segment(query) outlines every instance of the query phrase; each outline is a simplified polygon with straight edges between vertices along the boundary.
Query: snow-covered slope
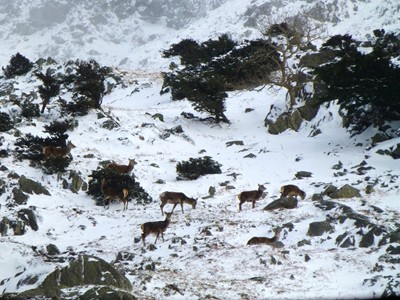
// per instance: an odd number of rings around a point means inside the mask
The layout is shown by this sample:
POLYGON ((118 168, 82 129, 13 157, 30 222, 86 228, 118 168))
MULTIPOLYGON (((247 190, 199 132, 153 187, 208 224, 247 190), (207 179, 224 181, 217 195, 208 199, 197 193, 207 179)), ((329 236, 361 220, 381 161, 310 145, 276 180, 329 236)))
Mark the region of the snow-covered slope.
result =
POLYGON ((91 1, 61 1, 37 0, 31 1, 18 0, 14 1, 1 1, 0 25, 1 23, 0 39, 2 46, 0 50, 0 65, 6 65, 12 55, 19 51, 32 60, 50 56, 60 62, 78 58, 84 59, 93 58, 106 65, 131 69, 145 69, 149 70, 160 69, 160 51, 181 40, 189 37, 202 41, 226 33, 239 40, 259 35, 259 30, 264 18, 279 21, 283 16, 292 15, 302 12, 311 17, 327 23, 329 35, 350 33, 357 37, 362 37, 366 34, 371 34, 374 29, 386 28, 388 31, 398 29, 400 14, 400 8, 397 0, 373 1, 360 0, 356 1, 334 1, 330 0, 318 1, 284 1, 198 0, 111 1, 107 0, 91 1))
MULTIPOLYGON (((360 190, 361 197, 335 200, 337 204, 346 206, 377 228, 383 227, 388 232, 398 230, 400 178, 400 161, 375 152, 400 144, 400 139, 396 138, 372 147, 371 138, 375 133, 373 129, 353 138, 345 131, 334 104, 321 110, 314 120, 303 124, 299 132, 287 131, 277 136, 269 134, 264 126, 264 118, 271 104, 281 105, 285 98, 285 91, 270 95, 263 91, 231 93, 228 98, 226 114, 232 124, 214 125, 184 118, 183 111, 198 115, 187 101, 171 101, 168 94, 160 95, 162 82, 157 73, 169 65, 160 58, 160 51, 188 36, 202 41, 226 32, 239 39, 257 36, 257 30, 250 26, 263 16, 296 11, 308 7, 324 20, 329 20, 329 33, 351 33, 362 36, 377 28, 394 29, 398 26, 399 10, 398 1, 264 1, 190 1, 197 13, 180 20, 175 14, 150 13, 151 4, 178 5, 173 1, 95 1, 26 1, 3 1, 0 59, 3 65, 18 51, 33 60, 50 55, 61 62, 71 59, 92 57, 104 64, 133 70, 130 77, 139 82, 116 90, 103 100, 103 109, 119 120, 120 127, 111 131, 102 127, 103 119, 98 119, 96 112, 78 118, 79 127, 68 133, 75 146, 71 169, 80 171, 86 180, 101 161, 110 160, 125 164, 132 157, 138 162, 134 170, 136 179, 155 201, 145 206, 130 203, 128 211, 122 212, 122 203, 112 203, 107 211, 84 192, 74 193, 62 187, 56 176, 47 175, 12 156, 1 158, 0 178, 6 182, 6 192, 0 195, 0 217, 15 218, 21 208, 34 209, 40 227, 36 232, 28 227, 24 235, 9 235, 0 237, 0 293, 19 292, 37 287, 50 272, 67 265, 80 254, 93 255, 113 263, 119 253, 126 253, 130 257, 114 264, 133 284, 132 294, 141 299, 213 299, 364 298, 379 297, 399 273, 388 252, 388 247, 398 247, 398 243, 379 245, 383 235, 376 235, 371 246, 365 248, 357 246, 372 227, 357 227, 353 218, 340 219, 344 212, 337 207, 325 211, 312 196, 321 193, 330 185, 341 187, 348 184, 360 190), (165 233, 165 241, 159 240, 153 250, 142 246, 140 223, 162 219, 157 195, 166 190, 179 191, 198 199, 196 210, 187 205, 183 214, 177 206, 170 226, 165 233), (221 164, 222 174, 205 176, 193 181, 176 181, 176 162, 207 155, 221 164), (11 189, 17 182, 14 173, 41 182, 52 196, 30 194, 27 204, 9 207, 11 189), (298 185, 308 194, 295 209, 264 211, 264 207, 279 197, 280 186, 290 183, 298 185), (257 184, 265 184, 268 195, 257 203, 254 210, 248 202, 238 211, 237 195, 240 191, 257 189, 257 184), (267 245, 245 245, 252 236, 273 236, 272 228, 285 226, 281 238, 284 248, 273 248, 267 245), (307 235, 310 223, 338 219, 331 233, 311 237, 307 235), (61 252, 59 261, 47 261, 42 254, 50 243, 56 245, 61 252), (337 238, 345 234, 354 240, 352 246, 341 248, 337 238), (181 125, 184 133, 165 135, 167 130, 181 125), (300 171, 311 172, 311 177, 296 179, 295 174, 300 171), (322 133, 312 137, 311 133, 317 126, 322 133), (214 197, 209 197, 209 187, 215 187, 214 197), (163 114, 163 121, 152 117, 157 113, 163 114), (368 185, 375 187, 372 193, 365 192, 368 185), (238 144, 228 145, 233 141, 242 141, 243 145, 238 144)), ((36 120, 20 124, 18 131, 43 136, 43 127, 57 116, 54 108, 36 120)), ((29 75, 19 80, 18 93, 28 92, 39 85, 29 75)), ((1 149, 13 150, 17 132, 2 133, 1 149)), ((148 236, 147 243, 152 243, 155 236, 148 236)))

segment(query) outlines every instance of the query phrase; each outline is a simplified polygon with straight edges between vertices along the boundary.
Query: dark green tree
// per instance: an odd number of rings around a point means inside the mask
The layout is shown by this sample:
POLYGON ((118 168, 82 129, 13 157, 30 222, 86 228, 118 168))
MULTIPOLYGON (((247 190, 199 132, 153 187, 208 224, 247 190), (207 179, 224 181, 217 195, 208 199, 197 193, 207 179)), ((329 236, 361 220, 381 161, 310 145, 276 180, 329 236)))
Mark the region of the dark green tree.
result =
POLYGON ((35 75, 42 81, 43 84, 38 88, 40 96, 41 96, 42 100, 42 104, 41 113, 44 113, 44 111, 46 107, 49 103, 51 98, 55 97, 59 94, 61 82, 60 81, 55 75, 54 77, 54 70, 50 68, 48 68, 45 74, 39 72, 35 75))
POLYGON ((367 53, 360 52, 357 48, 358 42, 354 40, 346 34, 345 36, 336 36, 326 42, 323 47, 331 48, 337 51, 338 57, 333 61, 315 69, 316 74, 327 86, 327 93, 323 100, 326 101, 338 100, 340 107, 346 114, 347 125, 354 133, 360 133, 370 126, 381 126, 387 121, 400 120, 400 68, 391 62, 391 55, 386 55, 389 51, 384 50, 385 46, 373 47, 371 52, 367 53))
POLYGON ((74 97, 75 101, 79 102, 83 102, 81 107, 86 107, 87 109, 94 108, 98 109, 101 108, 102 100, 105 93, 105 87, 104 83, 107 77, 111 72, 110 68, 106 67, 102 67, 94 60, 87 61, 89 62, 84 61, 80 62, 77 67, 76 71, 75 82, 74 80, 75 88, 74 97))
POLYGON ((7 68, 2 67, 2 69, 6 78, 10 78, 23 75, 29 72, 33 67, 33 63, 28 59, 22 55, 18 52, 18 53, 12 56, 9 62, 9 65, 5 67, 7 68))

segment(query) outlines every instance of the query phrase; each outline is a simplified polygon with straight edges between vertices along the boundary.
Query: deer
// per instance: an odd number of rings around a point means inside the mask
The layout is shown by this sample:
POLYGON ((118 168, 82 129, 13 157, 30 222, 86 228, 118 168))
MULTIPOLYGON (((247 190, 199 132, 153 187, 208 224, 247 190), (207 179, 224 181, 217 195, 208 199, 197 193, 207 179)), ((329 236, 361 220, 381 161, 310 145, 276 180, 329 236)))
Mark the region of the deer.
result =
POLYGON ((304 200, 306 193, 299 188, 299 187, 295 185, 289 184, 290 185, 285 185, 280 188, 281 195, 281 199, 282 198, 290 196, 295 196, 297 200, 297 196, 299 196, 304 200))
POLYGON ((282 247, 283 245, 279 240, 282 229, 282 227, 277 227, 273 229, 273 230, 275 234, 274 235, 272 238, 264 237, 253 237, 247 242, 247 246, 248 245, 265 244, 274 247, 282 247))
POLYGON ((109 208, 109 204, 111 200, 117 200, 123 203, 124 206, 123 211, 127 210, 128 206, 128 201, 127 197, 129 192, 129 190, 125 188, 118 188, 115 186, 111 184, 110 180, 107 181, 107 180, 103 178, 101 182, 101 192, 103 193, 104 197, 104 207, 108 209, 109 208))
POLYGON ((242 209, 242 204, 246 202, 252 202, 252 206, 253 210, 255 207, 255 202, 261 198, 263 196, 264 192, 267 189, 263 186, 265 185, 258 185, 258 190, 246 191, 241 192, 238 196, 239 202, 239 211, 243 210, 242 209))
POLYGON ((155 234, 156 234, 156 238, 154 243, 155 245, 160 234, 164 242, 163 232, 167 229, 169 225, 171 220, 172 212, 168 213, 166 211, 166 216, 165 220, 161 221, 148 222, 144 223, 141 225, 142 233, 141 237, 143 244, 144 247, 145 245, 145 239, 150 233, 155 234))
POLYGON ((107 169, 111 169, 119 173, 124 174, 128 174, 132 171, 134 167, 137 163, 135 160, 136 159, 129 159, 129 161, 128 165, 123 165, 115 163, 108 163, 106 166, 107 169))
POLYGON ((70 152, 73 148, 76 148, 76 146, 70 141, 69 140, 66 146, 66 147, 45 146, 42 148, 42 152, 45 156, 46 158, 53 157, 60 157, 69 156, 72 161, 73 158, 70 152))
POLYGON ((162 193, 161 193, 159 197, 161 202, 160 206, 162 215, 164 215, 163 207, 168 203, 173 204, 174 204, 173 208, 171 212, 172 213, 177 205, 180 204, 182 212, 183 213, 184 213, 183 206, 184 203, 191 205, 193 209, 196 209, 197 199, 187 197, 184 193, 178 192, 172 192, 166 191, 162 193))

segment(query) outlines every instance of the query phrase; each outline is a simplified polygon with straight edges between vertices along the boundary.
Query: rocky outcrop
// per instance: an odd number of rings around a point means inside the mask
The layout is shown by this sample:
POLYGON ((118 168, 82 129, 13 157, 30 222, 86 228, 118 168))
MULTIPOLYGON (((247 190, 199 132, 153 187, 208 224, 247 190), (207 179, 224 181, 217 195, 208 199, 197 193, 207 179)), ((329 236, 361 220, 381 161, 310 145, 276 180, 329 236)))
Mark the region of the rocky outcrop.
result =
POLYGON ((297 207, 298 201, 295 197, 285 197, 276 200, 268 204, 264 209, 265 210, 284 209, 292 209, 297 207))
POLYGON ((22 191, 29 194, 42 194, 50 196, 51 195, 48 190, 44 187, 43 187, 41 183, 36 182, 30 179, 29 179, 23 175, 19 178, 19 183, 18 181, 21 191, 22 191))
POLYGON ((307 236, 312 236, 310 237, 317 236, 321 236, 325 233, 333 233, 334 231, 334 227, 327 221, 319 221, 317 222, 313 222, 309 224, 309 228, 307 234, 307 236))
POLYGON ((361 197, 359 190, 347 184, 342 187, 336 190, 332 193, 329 196, 334 199, 347 198, 361 197))
POLYGON ((96 299, 136 299, 128 293, 132 289, 132 285, 129 280, 115 269, 112 265, 97 257, 84 255, 72 262, 68 266, 61 269, 56 269, 45 278, 38 288, 19 293, 18 297, 35 298, 43 297, 58 298, 69 297, 63 290, 65 288, 93 285, 94 287, 86 292, 78 298, 80 299, 92 299, 89 295, 94 295, 96 291, 100 292, 102 296, 96 295, 96 299))
POLYGON ((298 131, 303 121, 309 121, 313 119, 317 114, 320 106, 310 101, 303 106, 293 111, 295 112, 289 113, 287 112, 279 116, 275 121, 271 121, 267 116, 264 122, 266 127, 268 127, 268 132, 275 135, 279 134, 287 130, 287 129, 291 129, 295 131, 298 131))

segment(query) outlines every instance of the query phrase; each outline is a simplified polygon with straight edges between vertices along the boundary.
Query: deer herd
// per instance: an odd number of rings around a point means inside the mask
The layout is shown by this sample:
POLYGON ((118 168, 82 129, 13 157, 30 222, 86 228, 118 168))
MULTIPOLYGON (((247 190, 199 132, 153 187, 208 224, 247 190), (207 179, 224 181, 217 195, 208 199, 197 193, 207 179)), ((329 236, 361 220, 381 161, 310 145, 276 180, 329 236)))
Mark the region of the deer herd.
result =
MULTIPOLYGON (((166 217, 165 220, 142 223, 141 228, 142 232, 141 239, 145 247, 145 238, 150 234, 156 234, 154 245, 157 241, 160 234, 163 241, 165 240, 163 234, 171 222, 171 217, 174 210, 179 203, 182 213, 184 213, 183 204, 188 204, 192 206, 192 209, 196 209, 197 199, 188 197, 183 192, 178 192, 164 191, 159 196, 161 202, 160 207, 162 215, 164 215, 164 206, 167 204, 173 204, 171 212, 165 212, 166 217)), ((119 187, 114 183, 112 179, 106 180, 104 177, 101 181, 101 191, 104 197, 103 202, 105 207, 109 208, 109 203, 114 200, 119 201, 123 203, 123 211, 127 210, 128 206, 128 189, 119 187)), ((255 207, 255 203, 266 195, 265 186, 259 184, 257 190, 245 191, 238 194, 239 206, 239 211, 242 211, 242 205, 247 202, 251 202, 253 210, 255 207)), ((46 158, 63 157, 67 156, 72 160, 71 150, 76 147, 69 140, 65 147, 44 146, 42 152, 46 158)), ((252 237, 247 243, 247 245, 261 244, 265 244, 275 247, 283 246, 279 239, 283 227, 277 227, 273 230, 275 234, 272 238, 264 237, 252 237)), ((280 198, 293 197, 299 197, 304 200, 306 195, 297 185, 290 184, 282 186, 280 190, 281 193, 280 198)), ((105 167, 121 174, 129 174, 137 163, 134 159, 129 159, 128 165, 124 165, 115 163, 108 163, 105 167)))

